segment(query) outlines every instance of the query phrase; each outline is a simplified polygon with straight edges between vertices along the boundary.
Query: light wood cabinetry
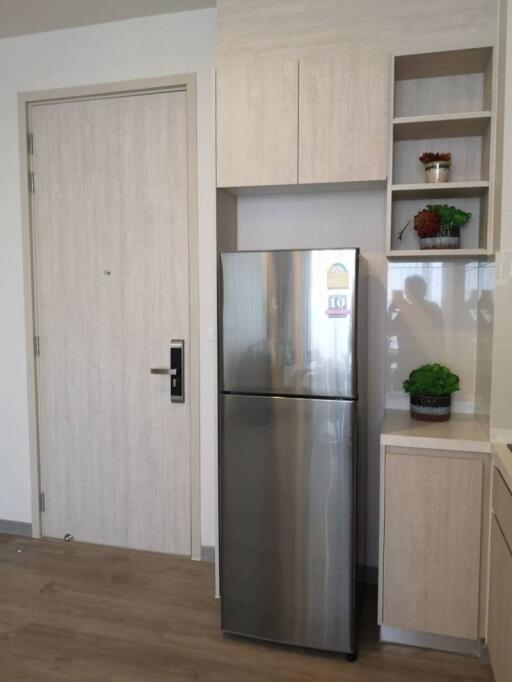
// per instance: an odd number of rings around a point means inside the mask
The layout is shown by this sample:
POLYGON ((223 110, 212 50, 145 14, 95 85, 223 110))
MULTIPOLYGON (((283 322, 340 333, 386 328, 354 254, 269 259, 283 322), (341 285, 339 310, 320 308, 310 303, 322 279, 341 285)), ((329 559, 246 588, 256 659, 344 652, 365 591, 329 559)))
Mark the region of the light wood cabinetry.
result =
POLYGON ((240 65, 220 67, 217 71, 216 83, 217 105, 217 187, 226 187, 297 184, 298 96, 298 61, 294 60, 258 61, 240 65))
POLYGON ((493 468, 493 483, 492 508, 499 522, 503 534, 508 545, 512 547, 512 493, 497 468, 493 468))
POLYGON ((217 72, 217 186, 237 188, 315 184, 385 181, 387 175, 389 119, 389 56, 380 50, 363 53, 324 54, 296 60, 257 61, 239 65, 220 67, 217 72))
POLYGON ((470 456, 465 457, 432 455, 419 451, 405 453, 390 451, 385 454, 384 483, 384 528, 382 600, 382 623, 396 628, 474 640, 478 638, 483 465, 480 460, 470 456))
POLYGON ((512 550, 509 543, 512 538, 512 494, 495 467, 493 475, 493 512, 491 522, 491 540, 490 563, 488 629, 488 641, 489 655, 496 682, 508 682, 512 677, 512 550))
POLYGON ((299 84, 299 183, 320 183, 385 180, 387 173, 389 98, 389 55, 378 50, 364 53, 351 53, 305 58, 300 60, 299 84))
POLYGON ((387 248, 388 256, 443 256, 485 256, 493 253, 493 213, 495 126, 495 83, 494 50, 490 47, 396 56, 394 60, 393 113, 390 130, 391 140, 388 182, 387 248), (460 249, 420 249, 419 239, 412 224, 404 231, 405 226, 416 213, 435 200, 454 205, 472 214, 470 221, 461 230, 460 249), (425 151, 452 153, 450 181, 441 183, 425 183, 424 166, 417 159, 425 151))
POLYGON ((233 63, 240 60, 265 55, 293 57, 303 55, 305 51, 323 48, 335 49, 340 46, 355 51, 365 51, 370 47, 391 51, 412 52, 427 44, 430 50, 444 50, 469 45, 491 44, 495 39, 497 21, 496 0, 388 0, 366 0, 362 3, 351 0, 276 0, 217 0, 218 31, 217 52, 219 63, 233 63))

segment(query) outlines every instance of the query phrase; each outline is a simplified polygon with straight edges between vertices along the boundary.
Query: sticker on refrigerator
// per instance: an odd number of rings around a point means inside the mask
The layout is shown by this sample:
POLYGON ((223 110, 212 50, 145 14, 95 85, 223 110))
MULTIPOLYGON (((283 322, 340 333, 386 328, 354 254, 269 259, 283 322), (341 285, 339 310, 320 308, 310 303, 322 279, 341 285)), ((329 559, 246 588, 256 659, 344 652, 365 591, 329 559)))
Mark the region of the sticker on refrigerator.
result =
POLYGON ((343 294, 330 294, 328 297, 328 306, 326 311, 326 315, 330 318, 343 318, 348 316, 349 312, 347 302, 347 295, 343 294))
POLYGON ((327 289, 349 289, 349 274, 347 268, 341 262, 335 262, 329 268, 327 274, 327 289))

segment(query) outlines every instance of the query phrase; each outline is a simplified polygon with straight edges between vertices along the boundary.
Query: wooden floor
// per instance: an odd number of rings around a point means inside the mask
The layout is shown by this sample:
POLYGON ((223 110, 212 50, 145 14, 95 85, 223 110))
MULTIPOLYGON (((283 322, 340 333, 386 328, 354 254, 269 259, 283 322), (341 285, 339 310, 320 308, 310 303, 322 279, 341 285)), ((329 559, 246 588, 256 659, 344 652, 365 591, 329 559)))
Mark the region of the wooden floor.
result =
POLYGON ((195 680, 209 681, 294 682, 320 681, 325 682, 471 682, 492 680, 491 672, 476 659, 378 643, 375 622, 375 595, 367 593, 363 610, 359 660, 350 664, 341 656, 312 653, 234 638, 223 637, 219 629, 219 602, 213 599, 213 569, 211 565, 173 557, 73 543, 29 540, 0 534, 0 681, 5 682, 144 682, 195 680))

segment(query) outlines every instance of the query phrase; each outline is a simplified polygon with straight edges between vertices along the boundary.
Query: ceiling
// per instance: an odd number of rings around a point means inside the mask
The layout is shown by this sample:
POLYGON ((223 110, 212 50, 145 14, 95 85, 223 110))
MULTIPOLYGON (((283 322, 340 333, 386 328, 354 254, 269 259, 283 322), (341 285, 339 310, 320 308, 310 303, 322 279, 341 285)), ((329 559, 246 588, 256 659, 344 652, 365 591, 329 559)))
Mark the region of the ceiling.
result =
POLYGON ((153 15, 212 7, 216 5, 215 0, 0 0, 0 39, 8 37, 87 25, 153 15))

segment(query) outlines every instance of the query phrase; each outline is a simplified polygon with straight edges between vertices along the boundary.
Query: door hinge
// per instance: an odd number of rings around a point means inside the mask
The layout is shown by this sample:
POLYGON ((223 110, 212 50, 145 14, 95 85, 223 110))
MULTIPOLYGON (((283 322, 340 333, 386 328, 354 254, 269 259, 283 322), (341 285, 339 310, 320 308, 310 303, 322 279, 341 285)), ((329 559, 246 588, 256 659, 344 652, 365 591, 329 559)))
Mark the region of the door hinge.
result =
POLYGON ((34 352, 36 356, 39 356, 40 354, 40 343, 39 336, 35 336, 34 339, 34 352))
POLYGON ((33 133, 29 132, 28 134, 27 132, 27 150, 29 154, 33 155, 34 151, 33 133))
POLYGON ((34 193, 35 191, 35 181, 34 172, 30 171, 28 175, 29 189, 30 193, 34 193))
POLYGON ((39 495, 39 508, 40 512, 45 512, 45 494, 44 492, 40 492, 39 495))

